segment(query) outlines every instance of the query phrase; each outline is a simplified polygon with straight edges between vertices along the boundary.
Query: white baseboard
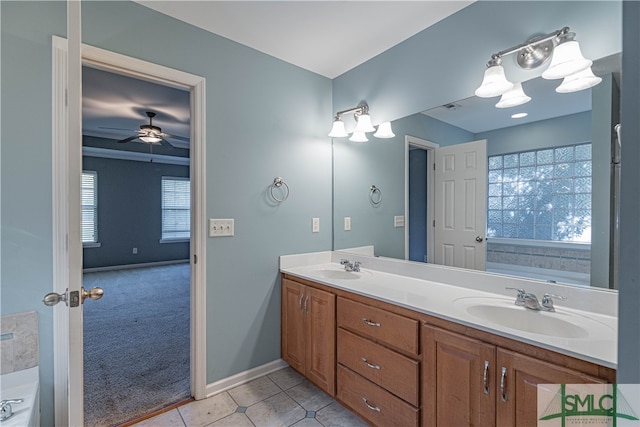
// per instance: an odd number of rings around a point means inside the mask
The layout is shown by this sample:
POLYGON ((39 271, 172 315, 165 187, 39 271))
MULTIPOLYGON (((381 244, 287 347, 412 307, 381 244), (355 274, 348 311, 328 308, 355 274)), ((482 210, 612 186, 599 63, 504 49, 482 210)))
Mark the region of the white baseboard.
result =
POLYGON ((83 269, 83 273, 110 271, 128 269, 132 269, 146 267, 150 267, 170 265, 177 264, 188 263, 191 261, 188 259, 184 259, 182 260, 174 260, 162 261, 143 263, 111 266, 99 267, 87 268, 83 269))
POLYGON ((252 380, 289 366, 283 359, 278 359, 268 363, 223 379, 207 385, 206 388, 206 396, 207 398, 240 385, 244 384, 252 380))

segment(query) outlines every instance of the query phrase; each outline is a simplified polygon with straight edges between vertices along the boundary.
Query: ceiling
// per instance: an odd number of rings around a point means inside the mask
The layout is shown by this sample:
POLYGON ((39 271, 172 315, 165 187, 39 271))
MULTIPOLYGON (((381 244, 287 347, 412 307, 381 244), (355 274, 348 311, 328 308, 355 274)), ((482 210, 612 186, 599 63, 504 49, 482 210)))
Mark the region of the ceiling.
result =
MULTIPOLYGON (((223 1, 158 1, 136 0, 140 4, 318 74, 333 78, 364 62, 472 3, 475 1, 223 1)), ((141 124, 149 124, 145 111, 157 112, 152 124, 161 128, 164 133, 189 137, 189 93, 184 91, 124 76, 84 67, 83 72, 83 131, 84 135, 120 140, 135 134, 141 124)), ((138 139, 118 147, 122 149, 136 149, 138 139)), ((167 139, 175 147, 188 148, 188 144, 177 140, 167 139)))

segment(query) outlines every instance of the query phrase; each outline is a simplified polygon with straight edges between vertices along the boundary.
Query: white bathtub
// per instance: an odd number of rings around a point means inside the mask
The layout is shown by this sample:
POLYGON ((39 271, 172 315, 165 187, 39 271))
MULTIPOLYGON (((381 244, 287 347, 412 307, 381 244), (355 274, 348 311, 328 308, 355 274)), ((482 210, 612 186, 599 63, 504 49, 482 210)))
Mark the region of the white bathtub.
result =
POLYGON ((4 421, 0 422, 0 427, 19 427, 32 426, 39 427, 40 423, 39 381, 39 366, 18 371, 0 376, 0 400, 23 399, 23 403, 16 404, 12 404, 13 416, 4 421))

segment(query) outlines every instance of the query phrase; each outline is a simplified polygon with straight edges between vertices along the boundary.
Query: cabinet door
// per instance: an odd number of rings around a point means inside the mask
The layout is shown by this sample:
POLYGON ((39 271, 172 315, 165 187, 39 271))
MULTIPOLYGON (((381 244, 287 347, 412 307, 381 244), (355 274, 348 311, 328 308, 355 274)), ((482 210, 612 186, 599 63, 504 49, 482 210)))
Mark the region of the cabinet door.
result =
POLYGON ((315 288, 307 287, 304 306, 306 313, 305 323, 306 349, 306 361, 307 365, 306 372, 308 378, 331 396, 335 395, 335 349, 336 335, 335 295, 315 288))
POLYGON ((497 364, 496 381, 498 385, 497 408, 497 426, 537 426, 537 384, 568 384, 601 383, 606 382, 585 374, 503 349, 497 349, 497 364), (504 381, 502 375, 502 367, 506 368, 504 381), (504 391, 500 385, 502 380, 504 384, 504 391))
POLYGON ((305 373, 305 337, 303 304, 305 296, 305 286, 287 279, 283 279, 282 284, 281 321, 281 353, 282 357, 291 367, 304 375, 305 373))
POLYGON ((491 374, 495 367, 495 347, 486 343, 426 325, 423 328, 423 381, 422 385, 423 405, 423 426, 495 426, 495 385, 491 379, 495 377, 491 374))

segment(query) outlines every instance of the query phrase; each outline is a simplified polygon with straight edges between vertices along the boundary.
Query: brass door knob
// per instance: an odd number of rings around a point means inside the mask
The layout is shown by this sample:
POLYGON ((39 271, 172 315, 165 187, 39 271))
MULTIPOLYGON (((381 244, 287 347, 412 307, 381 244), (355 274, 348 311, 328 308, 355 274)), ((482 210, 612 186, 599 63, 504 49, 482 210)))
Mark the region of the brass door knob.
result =
POLYGON ((102 288, 98 287, 95 287, 88 290, 88 291, 83 288, 81 289, 82 297, 82 301, 83 303, 86 298, 88 298, 92 300, 98 300, 103 297, 104 292, 102 288))

